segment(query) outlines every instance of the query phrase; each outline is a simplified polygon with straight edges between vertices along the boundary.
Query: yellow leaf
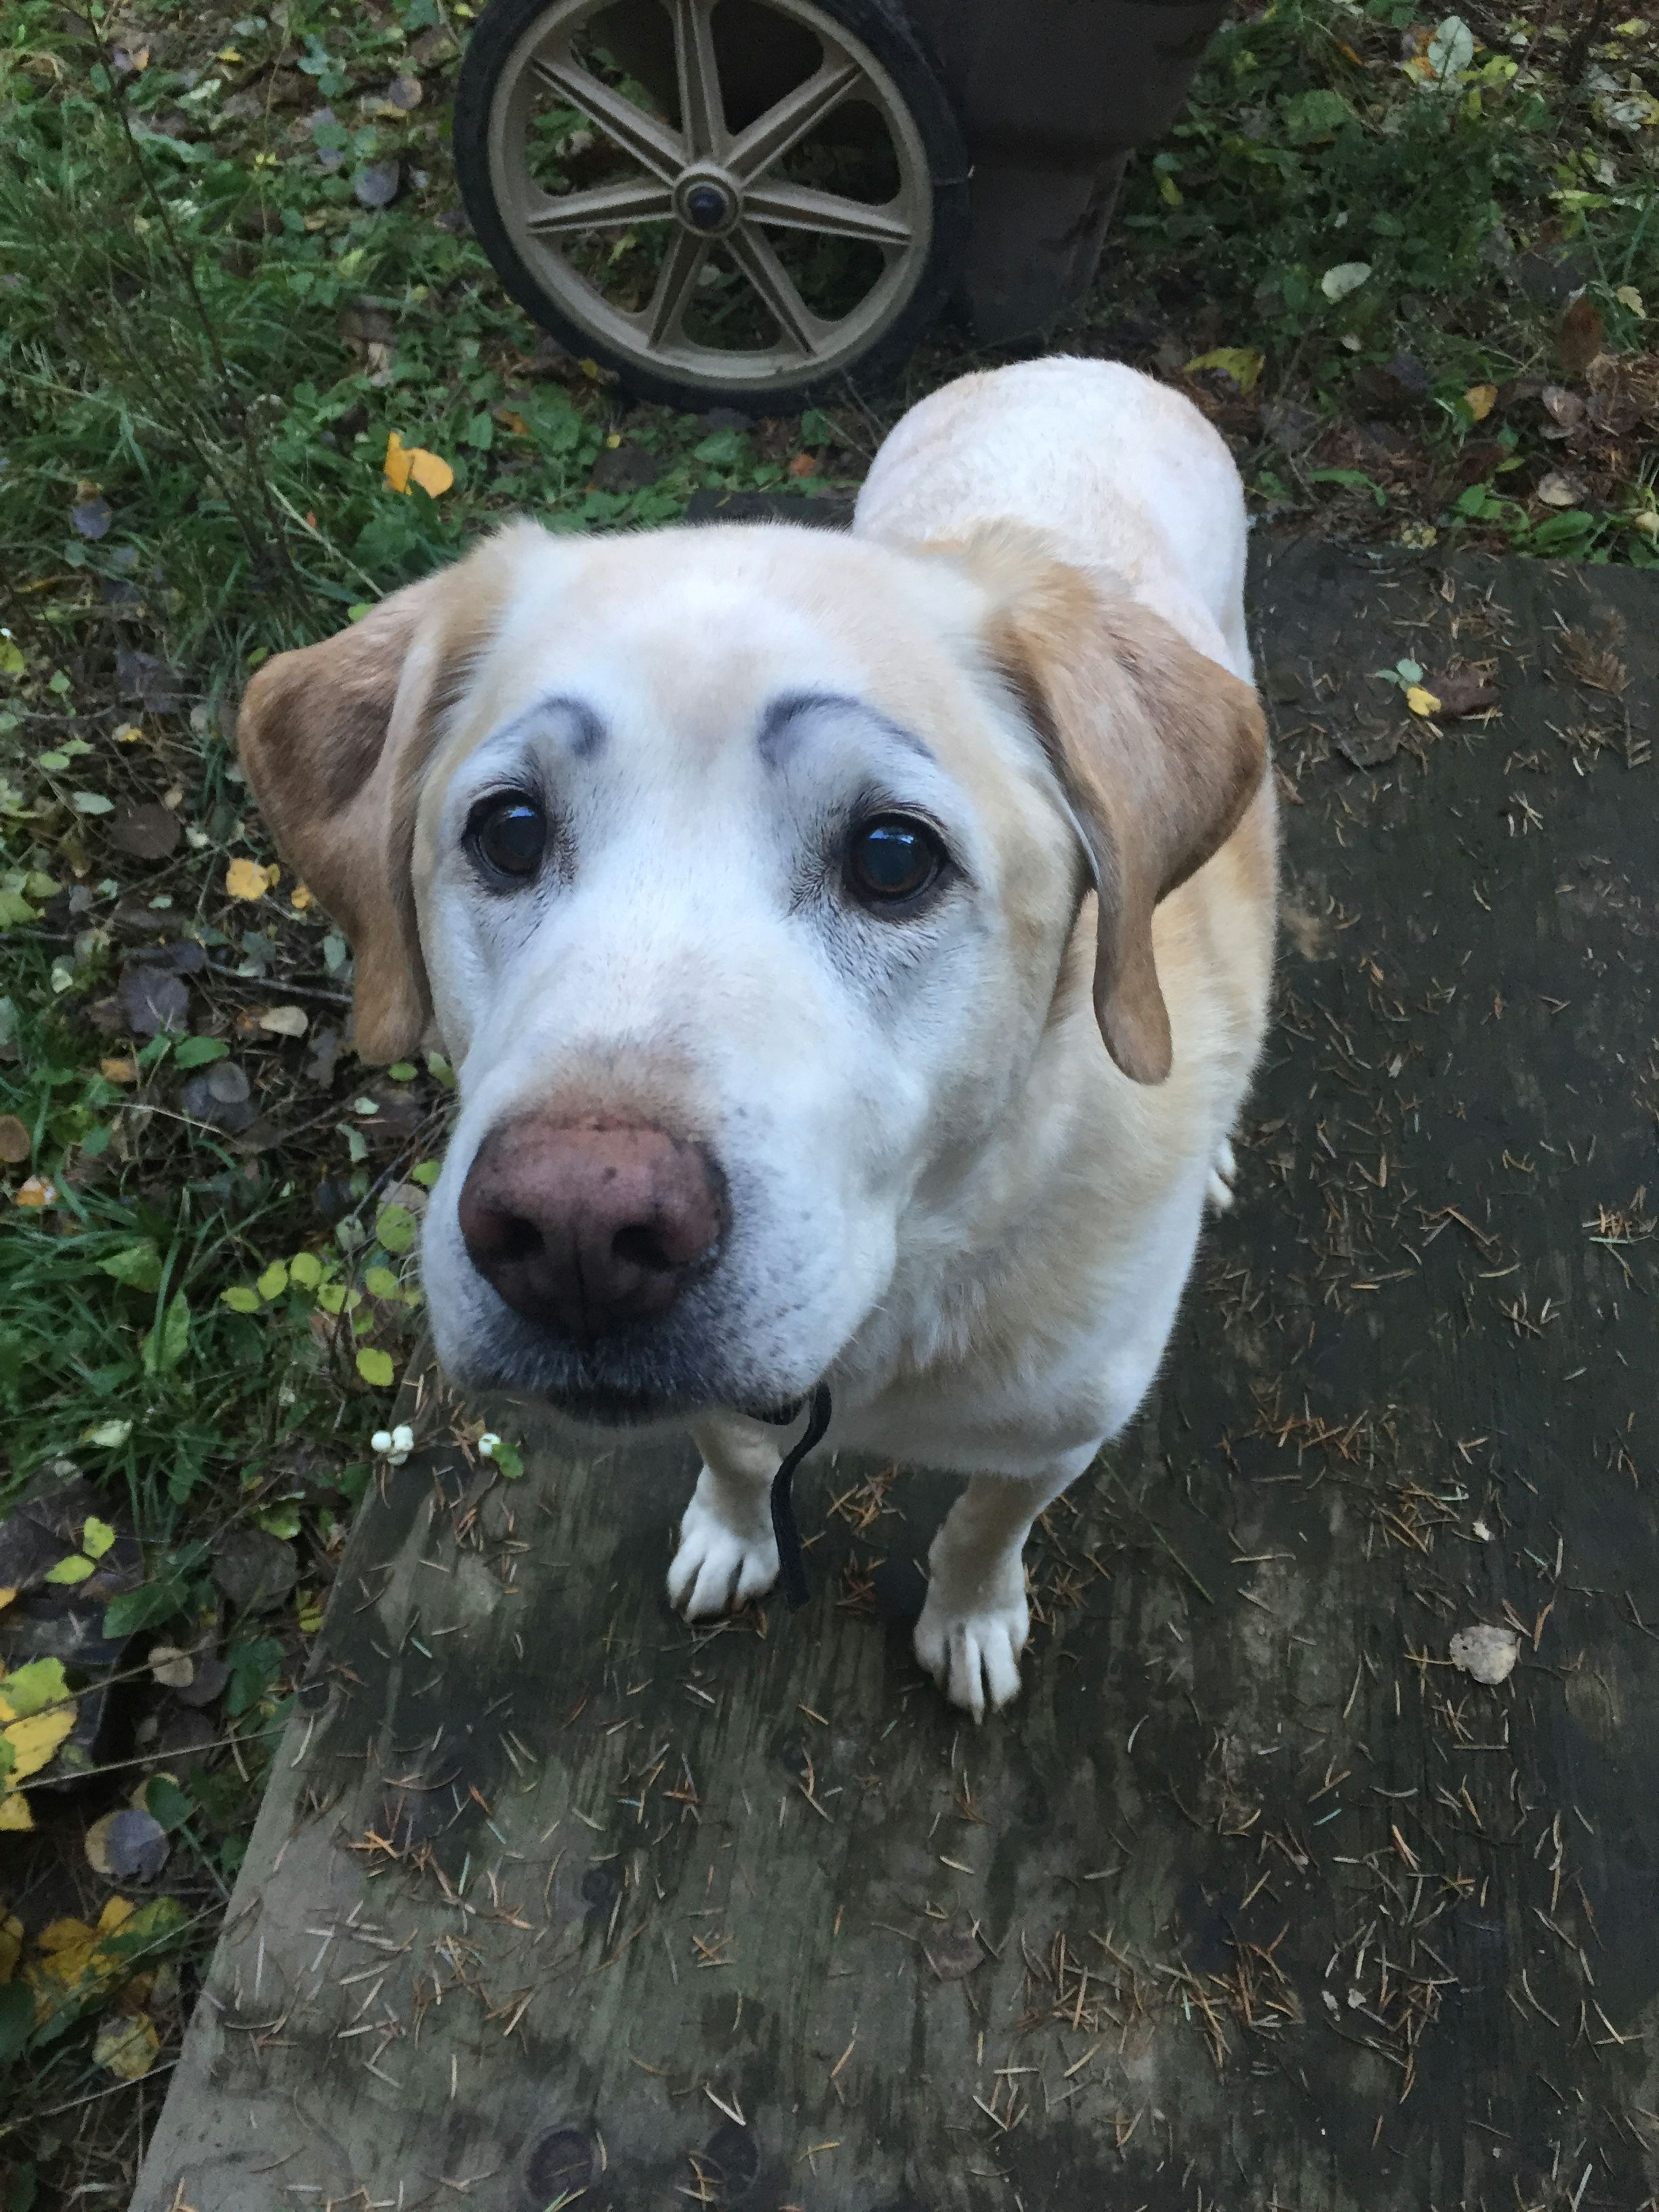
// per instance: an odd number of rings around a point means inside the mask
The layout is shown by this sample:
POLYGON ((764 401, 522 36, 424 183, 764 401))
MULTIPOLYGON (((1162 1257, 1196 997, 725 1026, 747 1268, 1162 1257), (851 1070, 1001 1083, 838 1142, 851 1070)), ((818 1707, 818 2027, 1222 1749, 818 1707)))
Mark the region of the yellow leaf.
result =
POLYGON ((1639 319, 1645 319, 1645 308, 1643 295, 1633 285, 1626 284, 1617 288, 1615 298, 1639 319))
POLYGON ((151 2071, 160 2048, 159 2033, 147 2014, 129 2015, 118 2014, 100 2032, 93 2048, 94 2061, 112 2073, 118 2079, 129 2081, 139 2080, 151 2071))
POLYGON ((20 1208, 43 1208, 54 1203, 57 1196, 54 1184, 38 1176, 30 1176, 21 1185, 15 1195, 14 1203, 20 1208))
POLYGON ((410 453, 410 476, 413 482, 434 499, 447 491, 454 483, 454 472, 450 465, 438 455, 422 448, 414 448, 410 453))
POLYGON ((281 1295, 288 1287, 289 1273, 286 1265, 279 1260, 270 1263, 257 1279, 256 1287, 263 1299, 271 1300, 281 1295))
POLYGON ((437 454, 419 447, 405 447, 396 431, 390 434, 383 467, 386 479, 394 490, 407 494, 412 483, 417 485, 434 499, 448 490, 455 482, 453 468, 437 454))
POLYGON ((1407 687, 1405 696, 1407 706, 1413 714, 1420 717, 1431 717, 1441 712, 1442 702, 1437 696, 1421 685, 1414 684, 1407 687))
POLYGON ((389 435, 383 466, 384 477, 393 490, 405 494, 408 489, 411 465, 410 454, 404 447, 398 434, 393 430, 389 435))
POLYGON ((240 858, 231 860, 227 870, 224 888, 228 896, 240 900, 255 902, 263 897, 269 885, 267 869, 257 861, 240 858))
POLYGON ((0 1610, 3 1610, 15 1601, 18 1594, 18 1586, 0 1586, 0 1610))
POLYGON ((60 1561, 46 1574, 44 1580, 47 1584, 56 1586, 72 1586, 89 1578, 95 1571, 94 1561, 79 1554, 73 1554, 60 1561))
POLYGON ((3 1738, 12 1748, 15 1759, 6 1778, 13 1786, 46 1765, 74 1727, 76 1716, 74 1705, 64 1705, 6 1723, 3 1738))
POLYGON ((82 1536, 82 1549, 88 1556, 94 1560, 104 1556, 115 1542, 115 1532, 111 1526, 95 1516, 89 1516, 84 1524, 82 1536))
POLYGON ((102 1059, 100 1063, 100 1073, 106 1081, 124 1085, 134 1083, 137 1079, 137 1071, 135 1060, 129 1056, 117 1056, 102 1059))
POLYGON ((363 1347, 356 1353, 356 1365, 362 1378, 373 1386, 382 1388, 389 1386, 392 1382, 395 1370, 390 1356, 383 1351, 374 1347, 363 1347))
POLYGON ((1183 373, 1189 374, 1197 369, 1212 368, 1227 374, 1243 392, 1249 392, 1258 381, 1265 366, 1265 357, 1259 350, 1240 348, 1218 348, 1195 357, 1186 363, 1183 373))
POLYGON ((307 886, 301 884, 295 886, 290 894, 290 904, 296 911, 307 911, 314 903, 313 896, 307 886))
POLYGON ((1473 420, 1482 421, 1491 413, 1498 398, 1497 386, 1489 383, 1481 383, 1470 386, 1464 394, 1464 403, 1473 420))
MULTIPOLYGON (((33 1826, 33 1815, 27 1797, 20 1791, 9 1790, 0 1785, 0 1832, 21 1832, 31 1830, 33 1826)), ((7 1978, 0 1975, 0 1981, 7 1978)))

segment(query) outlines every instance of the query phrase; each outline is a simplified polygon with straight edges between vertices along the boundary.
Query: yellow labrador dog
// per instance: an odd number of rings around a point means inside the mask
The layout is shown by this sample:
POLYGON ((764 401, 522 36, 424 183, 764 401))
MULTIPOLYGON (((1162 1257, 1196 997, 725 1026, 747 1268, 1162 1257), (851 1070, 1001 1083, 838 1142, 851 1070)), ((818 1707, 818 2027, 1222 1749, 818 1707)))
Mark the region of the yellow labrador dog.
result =
POLYGON ((672 1601, 696 1620, 757 1597, 779 1572, 767 1500, 781 1432, 763 1417, 830 1382, 836 1443, 964 1474, 969 1482, 934 1540, 916 1652, 953 1701, 978 1716, 1014 1697, 1029 1625, 1021 1550, 1033 1520, 1133 1415, 1159 1366, 1210 1195, 1225 1198, 1232 1128, 1262 1036, 1274 933, 1274 811, 1242 611, 1246 517, 1224 445, 1182 398, 1121 367, 1057 358, 963 379, 914 409, 878 453, 848 537, 789 526, 686 528, 594 540, 514 524, 446 573, 392 595, 348 633, 260 670, 241 715, 243 758, 279 848, 352 939, 358 1050, 384 1062, 435 1036, 458 1069, 461 1110, 425 1226, 422 1267, 441 1358, 455 1379, 530 1393, 588 1421, 686 1423, 704 1456, 668 1576, 672 1601))

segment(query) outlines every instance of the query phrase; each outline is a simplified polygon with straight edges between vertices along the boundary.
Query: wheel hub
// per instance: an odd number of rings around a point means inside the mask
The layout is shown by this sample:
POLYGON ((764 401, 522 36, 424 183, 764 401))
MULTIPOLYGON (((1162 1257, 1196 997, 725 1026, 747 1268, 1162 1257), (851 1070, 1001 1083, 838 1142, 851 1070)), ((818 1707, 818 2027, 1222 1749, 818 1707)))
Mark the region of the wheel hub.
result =
POLYGON ((712 239, 729 233, 739 222, 743 210, 741 192, 734 179, 718 171, 702 167, 684 173, 674 188, 675 212, 685 227, 700 235, 712 239))

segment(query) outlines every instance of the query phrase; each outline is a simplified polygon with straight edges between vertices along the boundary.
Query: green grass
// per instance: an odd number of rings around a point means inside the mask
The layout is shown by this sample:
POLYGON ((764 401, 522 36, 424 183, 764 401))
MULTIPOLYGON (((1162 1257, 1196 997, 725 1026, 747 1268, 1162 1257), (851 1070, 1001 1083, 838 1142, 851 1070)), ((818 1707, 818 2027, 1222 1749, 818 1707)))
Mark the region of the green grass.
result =
MULTIPOLYGON (((7 1951, 9 1912, 28 1965, 52 1919, 97 1917, 111 1890, 82 1852, 86 1822, 129 1796, 132 1767, 33 1800, 37 1837, 10 1838, 0 1913, 0 2212, 129 2185, 153 2092, 129 2089, 94 2054, 112 1998, 153 2019, 166 2061, 246 1842, 269 1749, 305 1660, 419 1313, 412 1221, 442 1143, 450 1078, 441 1059, 369 1075, 343 1048, 349 950, 287 880, 248 900, 227 889, 231 863, 272 860, 234 758, 234 700, 261 657, 326 633, 513 511, 570 530, 670 522, 698 490, 765 488, 806 497, 853 477, 900 406, 973 358, 942 331, 892 392, 744 428, 638 405, 589 368, 543 347, 453 217, 445 111, 468 10, 420 0, 292 0, 282 28, 266 15, 163 0, 82 35, 52 0, 9 0, 0 28, 0 1109, 8 1164, 0 1188, 0 1516, 33 1482, 78 1470, 143 1564, 113 1600, 134 1695, 121 1752, 177 1711, 144 1663, 153 1640, 214 1650, 230 1670, 212 1727, 235 1741, 154 1800, 173 1845, 145 1956, 36 2019, 7 1951), (183 1027, 149 1040, 125 1028, 121 980, 161 939, 196 948, 183 1027), (212 1570, 245 1531, 292 1547, 295 1589, 276 1607, 235 1602, 212 1570), (392 491, 381 466, 392 432, 450 462, 455 484, 439 500, 392 491), (247 1077, 248 1126, 216 1129, 191 1103, 215 1066, 247 1077), (177 823, 173 850, 139 860, 118 836, 141 805, 177 823), (395 158, 406 186, 390 207, 364 207, 353 179, 395 158), (617 481, 605 458, 620 446, 651 454, 653 482, 617 481), (425 94, 410 113, 387 112, 379 88, 412 72, 425 94)), ((1224 29, 1170 140, 1133 167, 1097 289, 1066 342, 1152 364, 1191 391, 1232 440, 1258 510, 1297 528, 1652 562, 1659 384, 1659 216, 1655 206, 1659 36, 1644 15, 1606 21, 1580 51, 1565 9, 1471 11, 1474 49, 1443 88, 1401 68, 1435 27, 1397 0, 1283 0, 1224 29), (1598 320, 1604 360, 1573 368, 1561 322, 1575 285, 1598 320), (1559 440, 1540 394, 1558 384, 1595 410, 1559 440), (1332 299, 1326 272, 1359 262, 1369 274, 1332 299), (1577 487, 1565 507, 1539 495, 1552 469, 1577 487)))

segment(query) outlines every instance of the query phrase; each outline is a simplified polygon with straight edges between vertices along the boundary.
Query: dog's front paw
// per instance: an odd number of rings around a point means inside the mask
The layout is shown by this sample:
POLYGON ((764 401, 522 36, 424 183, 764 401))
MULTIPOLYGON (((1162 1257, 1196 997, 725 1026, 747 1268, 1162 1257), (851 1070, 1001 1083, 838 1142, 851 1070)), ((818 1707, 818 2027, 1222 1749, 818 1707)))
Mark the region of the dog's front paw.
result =
POLYGON ((671 1602, 689 1620, 706 1619, 729 1612, 769 1589, 777 1578, 780 1560, 769 1522, 735 1528, 708 1492, 711 1486, 706 1469, 681 1521, 678 1547, 669 1571, 667 1587, 671 1602))
POLYGON ((972 1591, 954 1591, 951 1572, 935 1563, 927 1601, 915 1632, 915 1648, 919 1662, 951 1702, 982 1721, 987 1709, 998 1710, 1014 1699, 1020 1687, 1019 1656, 1027 1640, 1030 1623, 1020 1555, 1017 1551, 1003 1572, 988 1578, 976 1577, 972 1591))

